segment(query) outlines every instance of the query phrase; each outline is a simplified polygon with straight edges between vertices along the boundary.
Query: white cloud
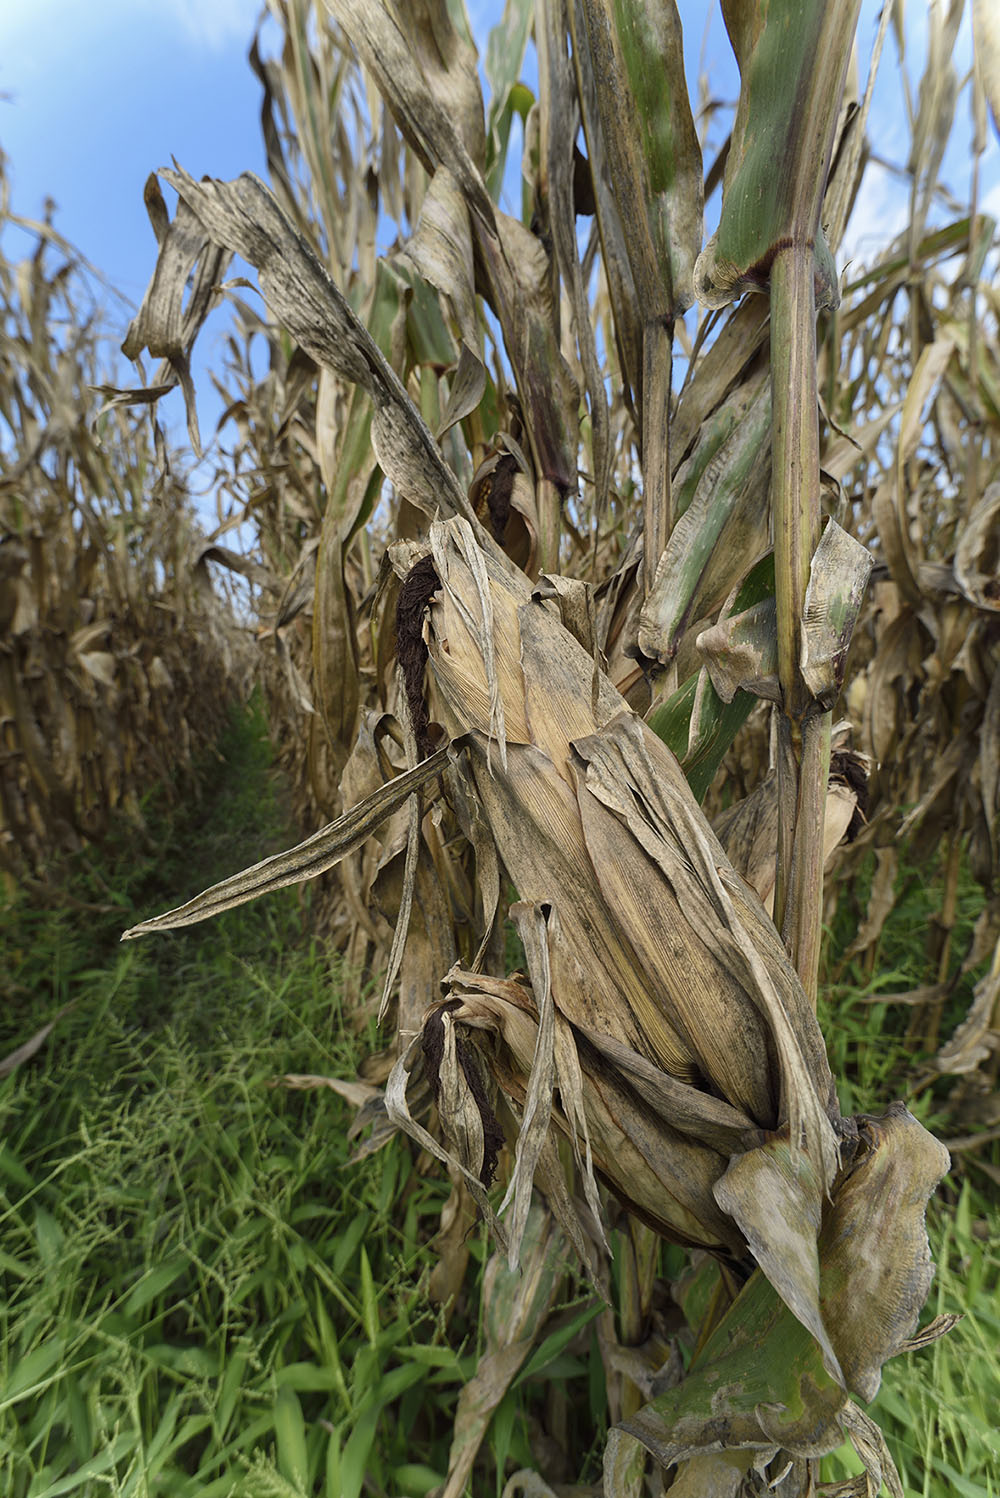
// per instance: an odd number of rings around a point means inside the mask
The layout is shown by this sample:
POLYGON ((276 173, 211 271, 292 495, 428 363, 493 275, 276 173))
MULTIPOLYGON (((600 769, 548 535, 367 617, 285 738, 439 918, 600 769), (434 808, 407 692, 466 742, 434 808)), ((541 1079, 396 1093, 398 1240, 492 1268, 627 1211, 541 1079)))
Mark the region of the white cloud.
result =
POLYGON ((197 44, 213 51, 220 50, 233 41, 249 40, 262 7, 259 0, 148 0, 161 16, 165 14, 173 16, 188 37, 197 44))
POLYGON ((907 182, 885 168, 871 162, 866 170, 837 259, 842 270, 850 262, 852 275, 861 265, 869 265, 905 227, 909 219, 909 187, 907 182))

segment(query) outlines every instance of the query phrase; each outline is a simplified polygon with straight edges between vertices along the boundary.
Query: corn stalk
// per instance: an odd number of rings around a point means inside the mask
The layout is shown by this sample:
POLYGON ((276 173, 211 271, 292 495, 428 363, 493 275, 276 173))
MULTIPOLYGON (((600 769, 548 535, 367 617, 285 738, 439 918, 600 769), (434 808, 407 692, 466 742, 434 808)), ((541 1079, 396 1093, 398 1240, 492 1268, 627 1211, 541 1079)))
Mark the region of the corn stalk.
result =
MULTIPOLYGON (((184 278, 237 252, 256 270, 285 375, 281 462, 305 472, 316 520, 310 708, 330 748, 314 788, 331 821, 304 843, 137 927, 129 937, 196 921, 288 883, 339 867, 350 950, 385 968, 380 1014, 396 1021, 364 1073, 377 1119, 368 1150, 401 1128, 450 1171, 453 1225, 473 1202, 492 1229, 509 1274, 523 1258, 531 1277, 518 1307, 496 1261, 490 1307, 510 1306, 507 1342, 495 1320, 481 1379, 460 1410, 447 1493, 461 1492, 492 1405, 523 1360, 526 1320, 553 1303, 538 1244, 561 1263, 568 1244, 599 1295, 609 1294, 609 1213, 628 1213, 629 1261, 619 1328, 600 1325, 613 1428, 605 1459, 605 1498, 637 1492, 649 1458, 676 1470, 677 1491, 739 1493, 789 1472, 784 1491, 813 1491, 815 1458, 851 1432, 873 1475, 892 1468, 853 1401, 873 1397, 885 1359, 908 1346, 931 1278, 923 1212, 948 1155, 898 1103, 879 1116, 842 1117, 815 1012, 822 874, 834 814, 857 809, 856 764, 828 783, 829 722, 872 561, 837 497, 859 447, 872 463, 892 415, 861 426, 846 456, 827 432, 821 477, 816 305, 836 300, 831 256, 858 187, 866 111, 842 100, 854 15, 792 2, 724 7, 743 82, 726 165, 720 234, 702 252, 702 170, 673 3, 538 5, 539 100, 517 82, 531 7, 513 0, 487 54, 488 109, 465 19, 442 0, 330 0, 335 26, 318 17, 323 76, 365 89, 359 139, 383 138, 373 176, 388 203, 408 193, 409 236, 348 296, 333 214, 324 236, 302 232, 286 186, 165 174, 180 203, 129 343, 173 349, 179 379, 195 327, 172 327, 184 278), (650 1275, 644 1231, 707 1254, 713 1288, 688 1377, 664 1390, 632 1340, 650 1275), (761 700, 778 709, 776 765, 716 835, 702 805, 739 729, 761 700), (672 341, 694 288, 723 307, 744 289, 766 290, 700 330, 681 391, 672 391, 672 341), (497 206, 514 113, 525 119, 525 210, 519 220, 497 206), (526 972, 506 972, 499 932, 506 917, 520 933, 526 972), (593 220, 584 248, 568 219, 593 220)), ((290 31, 286 94, 305 88, 304 12, 280 7, 290 31)), ((975 541, 962 552, 966 592, 987 594, 975 541)), ((944 365, 944 350, 928 357, 916 389, 944 365)), ((896 569, 889 525, 878 540, 896 569)))

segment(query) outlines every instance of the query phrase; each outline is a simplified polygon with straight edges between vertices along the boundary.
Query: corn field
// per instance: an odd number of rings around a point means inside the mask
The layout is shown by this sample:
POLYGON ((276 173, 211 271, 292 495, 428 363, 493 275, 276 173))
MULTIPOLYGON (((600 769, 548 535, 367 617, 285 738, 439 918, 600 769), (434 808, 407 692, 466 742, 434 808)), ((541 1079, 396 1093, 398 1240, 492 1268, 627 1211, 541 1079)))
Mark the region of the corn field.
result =
POLYGON ((226 703, 248 672, 247 650, 228 606, 211 583, 182 475, 171 468, 166 442, 150 440, 146 420, 123 408, 105 411, 99 386, 108 362, 101 331, 100 287, 49 222, 31 225, 10 214, 5 165, 0 155, 0 232, 10 224, 35 233, 35 251, 17 265, 0 258, 0 311, 3 357, 0 361, 0 716, 0 869, 8 892, 26 879, 40 889, 48 883, 54 856, 103 839, 116 812, 141 822, 141 798, 154 782, 165 782, 218 736, 226 703))
MULTIPOLYGON (((947 896, 932 938, 940 983, 906 998, 929 1084, 946 1078, 956 1129, 995 1129, 1000 948, 1000 358, 996 223, 978 210, 977 164, 1000 111, 1000 30, 988 0, 972 4, 977 67, 961 79, 953 59, 964 3, 930 7, 925 55, 908 57, 901 5, 886 4, 872 36, 855 37, 860 1, 722 0, 740 93, 722 148, 707 149, 719 106, 688 88, 675 0, 508 0, 481 58, 458 0, 268 0, 282 40, 276 57, 253 45, 270 179, 196 180, 177 164, 146 183, 159 260, 123 350, 161 362, 140 388, 107 389, 105 415, 127 445, 129 410, 181 385, 193 442, 200 441, 191 349, 224 296, 231 312, 218 475, 220 525, 241 519, 252 538, 247 556, 216 545, 209 555, 250 579, 274 727, 303 822, 319 832, 127 933, 131 937, 193 923, 277 888, 336 870, 325 921, 353 979, 357 1026, 377 1011, 383 1045, 342 1088, 359 1107, 360 1154, 403 1130, 451 1180, 429 1292, 447 1320, 468 1269, 470 1224, 492 1229, 480 1367, 460 1393, 444 1498, 465 1494, 490 1420, 568 1278, 582 1275, 606 1306, 597 1322, 610 1428, 599 1489, 607 1497, 817 1493, 818 1459, 850 1437, 866 1470, 828 1494, 903 1492, 881 1433, 867 1412, 887 1360, 947 1333, 948 1317, 917 1327, 933 1274, 923 1216, 950 1157, 900 1102, 878 1115, 843 1116, 817 1013, 823 926, 867 859, 876 869, 851 950, 874 964, 905 846, 918 861, 942 850, 947 896), (905 63, 921 77, 909 107, 908 224, 871 264, 837 272, 837 256, 874 155, 868 121, 876 71, 905 63), (661 1239, 691 1250, 697 1347, 687 1368, 657 1322, 661 1239), (964 860, 987 896, 963 970, 984 971, 967 1014, 946 1025, 956 888, 964 860), (960 101, 973 119, 969 199, 960 204, 938 179, 960 101), (518 180, 520 216, 499 206, 518 180)), ((58 666, 92 699, 126 657, 155 711, 158 671, 175 674, 146 615, 120 637, 102 603, 60 625, 78 664, 58 666)), ((37 579, 98 523, 40 480, 12 557, 37 579)), ((505 1495, 553 1493, 542 1472, 512 1474, 505 1495)), ((62 350, 49 379, 78 377, 62 350)))

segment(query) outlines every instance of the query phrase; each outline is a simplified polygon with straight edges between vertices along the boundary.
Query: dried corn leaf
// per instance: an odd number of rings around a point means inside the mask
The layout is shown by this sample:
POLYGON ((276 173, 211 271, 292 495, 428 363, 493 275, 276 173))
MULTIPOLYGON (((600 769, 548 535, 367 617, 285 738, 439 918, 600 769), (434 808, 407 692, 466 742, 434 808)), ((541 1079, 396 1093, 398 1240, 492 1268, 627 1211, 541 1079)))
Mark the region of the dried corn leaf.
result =
MULTIPOLYGON (((448 1168, 459 1173, 484 1219, 489 1225, 502 1252, 506 1254, 508 1246, 507 1232, 494 1213, 479 1172, 472 1170, 449 1151, 412 1116, 407 1098, 410 1076, 422 1054, 422 1037, 416 1037, 393 1065, 385 1088, 385 1107, 390 1123, 408 1134, 424 1149, 448 1168)), ((480 1134, 470 1117, 459 1121, 459 1132, 473 1148, 481 1144, 483 1149, 481 1158, 485 1161, 485 1130, 480 1134)), ((459 1077, 466 1078, 457 1057, 453 1031, 448 1054, 450 1080, 456 1089, 453 1099, 462 1087, 459 1077)), ((486 1120, 484 1114, 485 1104, 473 1095, 466 1080, 462 1100, 469 1112, 477 1111, 481 1126, 486 1120)), ((494 1157, 499 1143, 495 1138, 492 1142, 494 1157)), ((447 1022, 447 1015, 441 1021, 443 1031, 447 1022)))
POLYGON ((585 380, 591 420, 592 469, 595 477, 595 509, 599 516, 606 509, 611 462, 609 410, 596 347, 596 339, 576 233, 576 182, 578 157, 575 142, 579 118, 575 94, 575 74, 566 43, 570 23, 566 0, 542 0, 535 31, 540 60, 540 126, 544 156, 543 177, 547 214, 558 261, 570 299, 577 342, 585 380))
POLYGON ((316 877, 333 867, 355 849, 415 791, 439 774, 448 764, 448 751, 444 748, 386 784, 335 821, 291 849, 275 855, 215 885, 179 907, 141 923, 123 933, 123 940, 197 923, 275 890, 316 877))
POLYGON ((427 1284, 427 1292, 432 1303, 443 1308, 445 1316, 449 1318, 455 1311, 469 1261, 471 1244, 477 1220, 476 1206, 459 1173, 451 1170, 452 1189, 440 1215, 440 1224, 430 1245, 434 1261, 427 1284))
POLYGON ((830 519, 812 559, 801 627, 801 668, 803 679, 816 700, 824 710, 831 708, 839 695, 844 681, 847 652, 864 598, 874 560, 864 546, 830 519))
POLYGON ((755 1139, 755 1127, 749 1118, 726 1102, 694 1086, 680 1081, 645 1058, 606 1035, 576 1027, 578 1036, 609 1062, 647 1105, 680 1133, 691 1137, 710 1147, 723 1156, 738 1153, 755 1139))
MULTIPOLYGON (((717 609, 733 586, 733 572, 768 548, 768 453, 771 419, 770 393, 766 381, 759 383, 749 407, 741 396, 739 420, 726 416, 715 437, 691 462, 690 477, 694 491, 681 512, 657 566, 654 584, 640 615, 639 646, 646 655, 666 663, 673 659, 685 624, 717 609)), ((680 500, 684 498, 684 481, 679 481, 680 500)))
MULTIPOLYGON (((371 437, 380 466, 405 497, 429 513, 459 513, 467 510, 465 497, 416 409, 377 345, 310 248, 295 231, 272 194, 254 175, 245 174, 230 184, 209 179, 199 183, 179 168, 162 172, 201 227, 202 239, 236 252, 257 269, 263 294, 272 313, 315 361, 367 391, 375 406, 371 437)), ((129 344, 133 355, 139 352, 140 332, 144 345, 159 338, 158 306, 151 302, 141 328, 129 344)), ((162 280, 171 269, 182 288, 192 262, 182 257, 159 273, 162 280)))
POLYGON ((707 673, 715 692, 724 704, 731 704, 740 690, 777 703, 781 699, 777 678, 777 632, 775 602, 772 596, 737 613, 728 614, 712 627, 699 633, 696 642, 699 653, 705 660, 707 673))
POLYGON ((823 1190, 809 1158, 792 1149, 784 1130, 753 1151, 735 1157, 714 1189, 717 1202, 739 1225, 759 1266, 801 1323, 810 1330, 822 1352, 824 1368, 833 1380, 843 1385, 843 1375, 820 1309, 820 1264, 817 1240, 821 1223, 823 1190))
POLYGON ((485 1345, 472 1378, 460 1390, 447 1475, 441 1498, 462 1498, 476 1457, 494 1412, 539 1337, 568 1267, 569 1245, 542 1202, 537 1197, 531 1202, 524 1228, 519 1271, 506 1266, 500 1254, 493 1254, 485 1270, 481 1302, 483 1309, 485 1345))
POLYGON ((16 1068, 32 1058, 36 1054, 62 1017, 75 1007, 77 1000, 74 999, 60 1008, 51 1019, 25 1041, 0 1058, 0 1080, 10 1075, 16 1068))
POLYGON ((976 69, 989 104, 995 130, 1000 136, 1000 19, 990 0, 973 0, 972 14, 976 69))
MULTIPOLYGON (((778 831, 778 805, 776 775, 771 771, 755 790, 715 819, 714 828, 736 869, 757 893, 769 914, 773 911, 778 831)), ((853 820, 858 803, 857 793, 846 785, 831 780, 828 790, 823 833, 824 868, 829 867, 853 820)))
MULTIPOLYGON (((594 1170, 640 1217, 673 1240, 708 1248, 727 1256, 741 1253, 742 1243, 712 1199, 712 1187, 725 1165, 725 1157, 696 1134, 695 1121, 703 1108, 721 1138, 737 1139, 745 1148, 758 1134, 736 1111, 669 1078, 634 1053, 617 1049, 603 1037, 588 1038, 555 1014, 557 1071, 550 1066, 560 1099, 551 1116, 566 1138, 587 1141, 594 1170), (632 1072, 619 1073, 618 1055, 627 1056, 632 1072)), ((462 1029, 469 1044, 491 1031, 503 1045, 483 1054, 505 1093, 524 1110, 539 1047, 538 1013, 532 992, 512 980, 491 980, 457 969, 451 976, 452 991, 459 1004, 447 1010, 451 1024, 462 1029)), ((515 1152, 514 1176, 524 1171, 521 1140, 515 1152)))
POLYGON ((468 206, 487 297, 503 329, 505 344, 516 378, 537 470, 561 495, 576 488, 577 390, 558 344, 556 309, 546 253, 540 241, 519 221, 495 209, 484 185, 485 140, 482 103, 474 49, 468 36, 459 32, 443 0, 404 6, 396 0, 327 0, 376 79, 402 131, 432 175, 444 166, 460 187, 468 206))
MULTIPOLYGON (((347 579, 346 560, 349 544, 373 503, 380 476, 371 442, 372 404, 370 396, 360 387, 350 393, 346 419, 340 409, 343 394, 340 380, 330 368, 322 368, 319 375, 316 408, 317 447, 326 496, 316 562, 312 641, 312 670, 317 705, 332 753, 334 779, 339 777, 356 735, 360 707, 359 654, 355 609, 347 579)), ((397 278, 379 265, 367 330, 388 359, 398 324, 404 312, 404 289, 397 278)))
POLYGON ((662 318, 670 322, 693 301, 692 272, 702 232, 701 155, 686 87, 680 18, 673 0, 611 4, 608 0, 582 0, 585 31, 577 27, 574 44, 588 47, 590 70, 599 84, 597 94, 603 150, 606 154, 637 303, 648 323, 662 318))
POLYGON ((918 607, 923 598, 917 582, 917 557, 906 512, 907 482, 906 467, 920 438, 924 409, 943 376, 954 350, 954 338, 942 336, 924 348, 908 386, 902 409, 894 470, 875 494, 874 509, 880 537, 893 578, 905 598, 918 607))
POLYGON ((486 374, 480 351, 481 343, 475 301, 473 246, 468 207, 457 181, 446 167, 440 165, 434 174, 423 201, 417 227, 399 256, 450 302, 461 339, 461 355, 446 414, 438 428, 438 436, 478 406, 485 388, 486 374))
POLYGON ((820 1303, 824 1322, 829 1331, 849 1390, 869 1403, 879 1389, 882 1363, 899 1352, 913 1332, 934 1272, 924 1223, 927 1200, 950 1166, 949 1152, 918 1123, 899 1102, 878 1117, 863 1115, 858 1118, 858 1150, 835 1188, 819 1240, 821 1275, 820 1303))
POLYGON ((407 141, 414 147, 430 175, 442 164, 460 185, 470 207, 491 230, 494 223, 494 207, 481 177, 485 159, 485 130, 475 51, 467 34, 460 34, 443 0, 419 0, 412 4, 394 0, 325 0, 373 74, 407 141))
POLYGON ((511 908, 524 948, 538 1008, 538 1026, 519 1132, 516 1164, 499 1210, 502 1214, 513 1202, 509 1223, 511 1238, 509 1269, 516 1270, 531 1198, 534 1174, 549 1127, 556 1076, 555 1035, 556 1017, 551 988, 548 947, 545 930, 547 910, 519 903, 511 908))
POLYGON ((965 521, 955 553, 954 568, 956 578, 966 598, 979 609, 1000 611, 1000 487, 999 482, 990 485, 965 521))
POLYGON ((817 228, 860 0, 836 11, 784 1, 763 9, 753 0, 727 0, 722 9, 741 74, 740 96, 726 165, 720 227, 696 262, 695 281, 698 298, 713 308, 724 306, 748 289, 762 289, 768 284, 771 262, 779 246, 795 245, 812 252, 817 305, 835 305, 839 301, 835 265, 822 230, 817 228))
POLYGON ((739 1498, 752 1463, 752 1453, 719 1451, 703 1453, 680 1463, 670 1490, 677 1498, 739 1498))
POLYGON ((972 1003, 965 1017, 933 1060, 938 1071, 948 1075, 960 1075, 972 1072, 993 1055, 997 1047, 997 1021, 1000 1016, 1000 939, 998 941, 989 970, 975 986, 972 1003))
POLYGON ((880 936, 885 923, 895 904, 896 897, 895 886, 899 863, 898 850, 894 847, 876 849, 876 865, 865 917, 846 952, 846 956, 853 956, 866 951, 880 936))
POLYGON ((291 1090, 305 1090, 328 1089, 345 1099, 352 1106, 359 1109, 382 1097, 381 1090, 369 1084, 358 1081, 351 1081, 315 1074, 285 1074, 268 1084, 275 1087, 281 1086, 291 1090))
POLYGON ((136 392, 116 392, 118 400, 159 398, 164 389, 179 382, 184 392, 189 435, 196 455, 201 451, 190 359, 192 347, 203 322, 220 298, 219 288, 232 255, 221 243, 211 241, 204 225, 190 206, 182 201, 171 223, 156 175, 151 173, 145 184, 144 201, 157 238, 159 252, 155 271, 137 315, 130 324, 122 348, 127 358, 136 359, 144 349, 166 362, 173 378, 167 380, 162 373, 154 376, 152 389, 136 392))
POLYGON ((856 1482, 857 1498, 878 1498, 884 1484, 890 1498, 905 1498, 904 1490, 894 1463, 881 1431, 872 1419, 851 1400, 840 1414, 840 1426, 849 1437, 864 1466, 864 1473, 856 1482))
POLYGON ((994 676, 986 697, 981 729, 981 739, 979 755, 979 768, 983 807, 988 835, 990 839, 994 862, 1000 850, 1000 670, 994 676))
POLYGON ((371 897, 395 933, 399 933, 398 949, 394 940, 383 986, 378 1022, 383 1020, 390 993, 398 976, 396 1027, 401 1044, 407 1044, 420 1027, 429 997, 438 993, 442 975, 450 970, 457 958, 452 904, 446 895, 422 830, 416 796, 405 810, 395 814, 408 822, 402 850, 391 844, 381 860, 371 888, 371 897))

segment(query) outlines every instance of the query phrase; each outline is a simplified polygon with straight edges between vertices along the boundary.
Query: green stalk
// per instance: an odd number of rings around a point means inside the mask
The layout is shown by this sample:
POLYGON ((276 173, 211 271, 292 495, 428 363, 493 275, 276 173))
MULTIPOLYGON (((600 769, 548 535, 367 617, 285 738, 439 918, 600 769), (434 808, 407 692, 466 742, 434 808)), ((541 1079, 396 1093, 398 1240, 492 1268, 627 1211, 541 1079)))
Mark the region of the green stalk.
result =
POLYGON ((831 716, 830 712, 804 717, 813 702, 799 668, 801 628, 812 558, 819 543, 821 524, 813 248, 807 243, 779 249, 771 267, 772 495, 775 550, 778 662, 784 719, 779 737, 785 751, 778 755, 779 838, 774 917, 809 996, 816 1002, 823 878, 823 839, 831 716), (796 726, 801 726, 802 752, 799 764, 792 748, 796 726))
POLYGON ((537 542, 537 565, 539 572, 558 574, 562 513, 562 499, 558 486, 550 479, 542 477, 538 481, 536 493, 539 527, 537 542))
MULTIPOLYGON (((695 267, 695 285, 702 302, 720 308, 747 289, 769 290, 771 308, 772 490, 777 618, 778 670, 782 707, 778 737, 779 832, 774 915, 806 990, 815 1003, 822 894, 822 850, 829 753, 829 691, 814 696, 801 671, 802 624, 812 559, 821 538, 816 325, 817 300, 832 308, 838 301, 836 268, 821 225, 822 206, 860 0, 820 3, 815 0, 723 0, 723 12, 741 73, 741 93, 726 166, 721 223, 695 267)), ((850 565, 846 566, 844 605, 849 613, 850 565)))
POLYGON ((815 1007, 817 993, 822 924, 824 845, 824 825, 829 773, 832 712, 811 715, 804 724, 789 886, 790 899, 781 929, 806 992, 815 1007))
POLYGON ((644 502, 643 598, 650 596, 661 555, 667 544, 672 527, 671 484, 669 451, 670 401, 672 374, 672 324, 666 319, 646 322, 643 338, 642 431, 644 502))
POLYGON ((820 534, 819 435, 812 247, 805 244, 781 249, 776 253, 771 270, 771 373, 773 424, 772 447, 772 499, 774 528, 779 677, 786 715, 798 721, 811 699, 799 672, 800 629, 811 562, 820 534))

